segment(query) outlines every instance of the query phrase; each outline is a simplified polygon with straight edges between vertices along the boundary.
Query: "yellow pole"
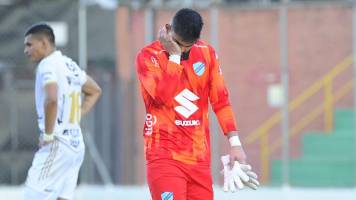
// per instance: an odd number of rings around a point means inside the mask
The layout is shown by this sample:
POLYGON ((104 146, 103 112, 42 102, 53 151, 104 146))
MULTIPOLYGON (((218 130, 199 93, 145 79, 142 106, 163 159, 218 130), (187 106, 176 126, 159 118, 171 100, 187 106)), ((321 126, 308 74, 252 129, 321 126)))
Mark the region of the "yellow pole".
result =
POLYGON ((268 136, 267 132, 264 132, 262 135, 260 145, 262 146, 260 147, 261 151, 260 155, 261 157, 261 183, 267 183, 269 180, 270 167, 269 158, 269 147, 268 136))
POLYGON ((332 131, 333 127, 333 88, 332 90, 333 84, 333 79, 332 79, 329 77, 325 79, 324 86, 324 99, 325 97, 324 106, 324 110, 325 114, 324 117, 325 131, 330 132, 332 131))

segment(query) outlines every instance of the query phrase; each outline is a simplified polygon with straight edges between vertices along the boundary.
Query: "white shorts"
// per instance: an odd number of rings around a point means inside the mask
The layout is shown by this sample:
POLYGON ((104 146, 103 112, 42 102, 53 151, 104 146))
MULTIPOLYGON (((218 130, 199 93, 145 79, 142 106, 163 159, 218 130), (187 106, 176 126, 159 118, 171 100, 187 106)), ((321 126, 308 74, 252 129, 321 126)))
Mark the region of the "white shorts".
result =
POLYGON ((80 152, 76 152, 66 145, 58 140, 53 141, 55 142, 42 147, 36 152, 31 166, 28 173, 22 200, 55 200, 59 197, 69 200, 73 198, 75 188, 76 188, 78 178, 79 170, 84 158, 84 148, 80 152))

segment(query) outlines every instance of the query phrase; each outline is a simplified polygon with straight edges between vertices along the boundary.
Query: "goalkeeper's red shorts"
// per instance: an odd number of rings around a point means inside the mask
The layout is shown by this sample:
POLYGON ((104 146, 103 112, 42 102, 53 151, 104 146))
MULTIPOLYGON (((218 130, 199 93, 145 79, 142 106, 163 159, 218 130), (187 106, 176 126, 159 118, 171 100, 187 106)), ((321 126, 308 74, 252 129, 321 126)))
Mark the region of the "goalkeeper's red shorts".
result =
POLYGON ((152 200, 213 200, 213 195, 212 182, 210 166, 188 165, 177 161, 164 159, 165 160, 156 160, 148 164, 147 165, 147 178, 152 198, 152 200))

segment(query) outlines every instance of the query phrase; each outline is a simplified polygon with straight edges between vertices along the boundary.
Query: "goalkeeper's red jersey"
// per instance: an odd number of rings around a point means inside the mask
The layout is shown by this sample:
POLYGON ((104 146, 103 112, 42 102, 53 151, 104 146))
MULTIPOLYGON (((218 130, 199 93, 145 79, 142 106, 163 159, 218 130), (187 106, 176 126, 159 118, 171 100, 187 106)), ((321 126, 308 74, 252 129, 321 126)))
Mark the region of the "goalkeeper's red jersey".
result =
POLYGON ((187 60, 182 60, 180 65, 169 60, 169 56, 160 43, 157 41, 141 49, 137 57, 137 72, 146 109, 146 120, 144 126, 145 149, 146 157, 148 162, 158 159, 172 159, 188 164, 210 164, 210 146, 208 104, 210 102, 222 129, 225 134, 238 130, 228 97, 228 92, 225 86, 223 76, 219 64, 218 58, 213 48, 202 41, 198 41, 191 49, 187 60))

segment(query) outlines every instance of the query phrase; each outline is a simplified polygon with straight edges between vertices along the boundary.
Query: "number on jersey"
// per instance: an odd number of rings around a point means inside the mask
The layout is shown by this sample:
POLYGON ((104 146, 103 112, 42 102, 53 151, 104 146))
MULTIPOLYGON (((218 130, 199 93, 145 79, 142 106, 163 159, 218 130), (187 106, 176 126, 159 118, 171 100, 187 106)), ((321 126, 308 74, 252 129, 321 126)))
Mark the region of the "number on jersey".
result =
POLYGON ((72 124, 76 123, 78 124, 80 123, 81 113, 80 101, 81 95, 80 97, 81 93, 79 92, 73 92, 69 95, 71 99, 71 106, 70 117, 69 122, 72 124))

